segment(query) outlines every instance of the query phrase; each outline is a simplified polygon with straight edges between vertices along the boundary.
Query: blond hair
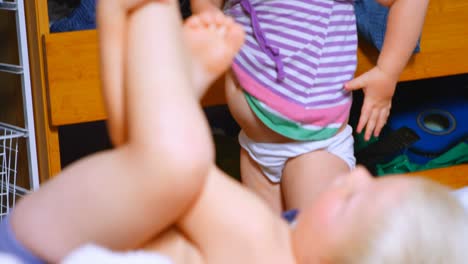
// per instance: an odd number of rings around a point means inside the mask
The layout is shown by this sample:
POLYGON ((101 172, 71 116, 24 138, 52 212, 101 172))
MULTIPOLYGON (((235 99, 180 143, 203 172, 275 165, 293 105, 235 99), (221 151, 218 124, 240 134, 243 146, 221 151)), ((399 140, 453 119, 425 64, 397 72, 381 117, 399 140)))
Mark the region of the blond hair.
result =
POLYGON ((360 233, 356 232, 335 254, 331 259, 333 263, 367 264, 384 263, 394 264, 407 263, 416 263, 433 264, 444 263, 457 264, 468 263, 468 216, 461 204, 451 193, 449 189, 427 180, 415 178, 411 180, 410 189, 401 198, 400 203, 389 210, 382 213, 379 218, 374 220, 367 229, 360 233))

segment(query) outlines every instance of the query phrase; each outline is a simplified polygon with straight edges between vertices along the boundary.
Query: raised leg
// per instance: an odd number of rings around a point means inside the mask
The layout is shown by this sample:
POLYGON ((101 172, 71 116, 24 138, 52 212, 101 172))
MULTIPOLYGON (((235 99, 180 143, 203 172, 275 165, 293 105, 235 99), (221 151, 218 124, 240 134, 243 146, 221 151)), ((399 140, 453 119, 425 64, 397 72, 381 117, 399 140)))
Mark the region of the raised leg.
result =
MULTIPOLYGON (((85 243, 94 242, 113 249, 127 249, 137 247, 179 219, 198 197, 213 160, 213 148, 208 126, 193 90, 189 65, 182 40, 181 22, 176 1, 168 3, 151 2, 133 11, 128 23, 128 51, 126 55, 126 83, 124 89, 126 100, 124 110, 129 119, 128 141, 116 149, 96 154, 81 160, 67 168, 58 176, 46 184, 37 192, 27 196, 20 201, 11 216, 12 228, 18 240, 34 253, 50 262, 57 262, 71 250, 85 243)), ((115 0, 100 0, 109 3, 115 0)))

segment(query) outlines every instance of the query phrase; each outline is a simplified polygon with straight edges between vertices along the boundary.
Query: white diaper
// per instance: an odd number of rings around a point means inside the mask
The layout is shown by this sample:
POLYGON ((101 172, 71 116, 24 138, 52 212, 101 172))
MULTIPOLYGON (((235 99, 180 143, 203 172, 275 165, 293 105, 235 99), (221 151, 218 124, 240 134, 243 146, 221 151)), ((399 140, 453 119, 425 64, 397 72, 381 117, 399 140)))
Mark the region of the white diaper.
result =
POLYGON ((319 150, 326 150, 344 160, 352 170, 355 167, 356 161, 354 154, 354 140, 352 134, 352 128, 348 125, 344 130, 329 139, 317 141, 298 141, 286 143, 258 143, 247 137, 247 136, 242 130, 239 135, 239 142, 243 149, 247 151, 252 159, 255 160, 262 170, 264 174, 271 182, 276 183, 281 181, 282 172, 288 159, 296 157, 303 154, 319 150))

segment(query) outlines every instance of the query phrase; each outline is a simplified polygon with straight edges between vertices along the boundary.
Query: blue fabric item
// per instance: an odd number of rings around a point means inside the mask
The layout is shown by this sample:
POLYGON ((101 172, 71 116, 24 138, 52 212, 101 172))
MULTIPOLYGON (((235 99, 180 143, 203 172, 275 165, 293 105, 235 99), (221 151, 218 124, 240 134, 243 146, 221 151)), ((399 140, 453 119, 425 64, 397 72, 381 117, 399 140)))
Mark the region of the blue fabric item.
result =
POLYGON ((52 24, 50 28, 50 32, 64 32, 80 30, 96 29, 96 0, 81 0, 80 5, 68 16, 59 20, 52 24))
POLYGON ((283 212, 282 217, 289 223, 293 223, 297 216, 299 212, 297 209, 293 209, 288 211, 283 212))
MULTIPOLYGON (((50 30, 52 32, 63 32, 96 29, 96 0, 81 0, 80 5, 75 9, 74 9, 70 15, 55 22, 51 25, 50 30)), ((191 15, 189 0, 179 0, 181 13, 184 19, 191 15)))
MULTIPOLYGON (((355 10, 357 23, 357 27, 359 34, 376 47, 380 51, 382 48, 384 40, 384 37, 386 30, 387 19, 389 10, 385 7, 376 2, 376 0, 355 0, 355 10)), ((417 45, 413 53, 418 53, 420 50, 420 42, 418 41, 417 45)))
MULTIPOLYGON (((383 44, 388 14, 388 8, 382 6, 375 1, 377 0, 355 0, 355 8, 358 33, 371 43, 380 51, 383 44)), ((53 32, 63 32, 80 30, 95 29, 96 27, 96 0, 81 0, 80 5, 67 17, 61 19, 52 24, 50 31, 53 32)), ((185 18, 191 15, 189 0, 179 0, 182 14, 184 18, 185 18)), ((420 52, 420 44, 418 40, 414 53, 420 52)))
POLYGON ((0 252, 12 255, 20 260, 24 263, 31 264, 41 264, 46 263, 35 256, 16 240, 15 235, 14 235, 10 224, 9 217, 5 217, 0 224, 0 252))

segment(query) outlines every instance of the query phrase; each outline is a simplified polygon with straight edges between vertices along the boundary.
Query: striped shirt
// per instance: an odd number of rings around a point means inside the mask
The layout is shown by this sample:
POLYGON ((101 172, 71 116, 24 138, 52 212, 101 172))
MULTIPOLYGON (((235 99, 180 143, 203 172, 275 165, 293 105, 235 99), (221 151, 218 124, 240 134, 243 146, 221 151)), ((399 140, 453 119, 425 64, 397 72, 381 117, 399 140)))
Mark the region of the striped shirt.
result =
POLYGON ((244 90, 247 101, 254 112, 262 122, 274 131, 289 138, 297 140, 322 140, 335 135, 340 127, 347 121, 352 100, 351 93, 344 90, 344 83, 352 79, 356 70, 357 60, 356 56, 357 44, 356 22, 352 0, 228 0, 225 6, 225 12, 243 26, 246 33, 246 41, 234 60, 233 71, 244 90))

